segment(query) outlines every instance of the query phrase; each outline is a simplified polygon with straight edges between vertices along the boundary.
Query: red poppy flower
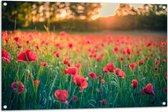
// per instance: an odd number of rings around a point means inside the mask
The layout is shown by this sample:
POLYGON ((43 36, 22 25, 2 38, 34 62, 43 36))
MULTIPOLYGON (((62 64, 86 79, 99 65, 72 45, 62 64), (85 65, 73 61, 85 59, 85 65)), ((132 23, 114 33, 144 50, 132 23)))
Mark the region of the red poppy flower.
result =
POLYGON ((59 58, 60 56, 59 52, 55 52, 55 56, 59 58))
POLYGON ((126 50, 123 50, 121 51, 124 56, 126 54, 126 50))
POLYGON ((78 101, 78 97, 77 96, 73 96, 72 99, 75 103, 78 101))
POLYGON ((96 57, 96 59, 98 62, 101 61, 102 58, 100 57, 96 57))
POLYGON ((108 63, 106 66, 109 72, 113 72, 114 70, 114 64, 112 63, 108 63))
POLYGON ((106 104, 106 99, 104 99, 101 101, 103 106, 107 105, 106 104))
POLYGON ((78 75, 78 69, 75 67, 67 67, 69 68, 65 68, 64 73, 67 74, 71 75, 73 77, 78 75))
POLYGON ((120 61, 123 61, 125 59, 122 57, 120 57, 120 61))
POLYGON ((69 61, 70 60, 64 59, 63 62, 65 65, 70 66, 71 65, 69 61))
POLYGON ((114 47, 114 53, 117 54, 118 54, 119 49, 116 45, 116 47, 114 47))
POLYGON ((103 71, 107 74, 108 74, 108 70, 106 66, 103 68, 103 71))
POLYGON ((141 90, 141 94, 144 94, 155 95, 153 85, 150 83, 149 83, 141 90))
POLYGON ((131 70, 135 70, 136 68, 136 63, 130 63, 129 66, 131 70))
POLYGON ((47 62, 41 62, 40 65, 45 67, 48 66, 47 62))
POLYGON ((37 45, 34 46, 36 47, 34 48, 39 49, 39 46, 37 45))
POLYGON ((127 48, 127 51, 126 49, 127 54, 131 54, 132 53, 132 49, 131 48, 127 48))
POLYGON ((88 74, 90 78, 94 79, 97 78, 96 74, 93 72, 91 72, 88 74))
POLYGON ((24 50, 19 53, 17 57, 17 60, 23 62, 24 62, 33 61, 31 62, 37 61, 38 58, 36 54, 30 50, 28 49, 29 50, 24 50))
POLYGON ((149 42, 145 45, 148 47, 150 47, 152 44, 152 42, 149 42))
POLYGON ((14 38, 15 42, 19 42, 20 40, 20 38, 18 37, 16 37, 14 38))
POLYGON ((63 103, 68 104, 68 103, 67 99, 69 95, 67 91, 65 90, 56 90, 54 96, 55 94, 55 96, 59 101, 63 103))
POLYGON ((158 65, 160 62, 160 60, 158 59, 156 60, 155 61, 155 65, 158 65))
POLYGON ((68 48, 71 48, 69 49, 73 48, 73 44, 71 43, 69 43, 68 46, 68 48))
POLYGON ((81 64, 80 63, 76 63, 75 66, 76 67, 79 69, 80 67, 81 69, 81 64))
POLYGON ((114 73, 122 78, 126 77, 125 76, 125 71, 124 73, 121 69, 117 68, 116 68, 114 72, 114 73))
POLYGON ((138 65, 143 65, 145 63, 141 60, 139 60, 138 63, 138 65))
POLYGON ((86 88, 88 86, 88 82, 86 80, 83 76, 78 76, 74 77, 74 83, 80 87, 80 92, 82 92, 84 88, 86 88))
POLYGON ((37 87, 39 86, 40 82, 40 80, 34 80, 34 86, 37 87))
POLYGON ((98 75, 100 76, 97 76, 97 78, 102 79, 102 76, 98 75))
POLYGON ((18 44, 17 45, 17 46, 19 49, 22 48, 22 45, 18 44))
POLYGON ((6 63, 10 63, 10 53, 8 52, 4 49, 2 49, 2 57, 3 61, 8 62, 6 63))
POLYGON ((163 59, 162 62, 166 63, 166 59, 163 59))
POLYGON ((28 40, 26 40, 26 44, 29 44, 31 42, 28 40))
POLYGON ((101 83, 104 83, 107 82, 103 79, 101 79, 101 83))
POLYGON ((12 88, 14 93, 21 94, 24 92, 24 86, 22 82, 18 81, 17 82, 13 82, 11 85, 11 89, 12 88))
POLYGON ((132 89, 135 89, 138 85, 138 81, 135 79, 133 79, 132 82, 132 89))

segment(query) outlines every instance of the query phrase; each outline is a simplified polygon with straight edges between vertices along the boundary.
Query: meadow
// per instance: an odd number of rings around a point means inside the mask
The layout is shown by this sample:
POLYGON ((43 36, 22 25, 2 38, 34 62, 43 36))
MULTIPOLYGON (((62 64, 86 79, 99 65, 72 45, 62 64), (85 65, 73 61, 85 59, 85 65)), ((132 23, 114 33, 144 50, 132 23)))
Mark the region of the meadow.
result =
POLYGON ((2 34, 2 109, 5 104, 8 110, 35 109, 58 109, 91 108, 105 108, 128 107, 147 107, 166 106, 163 102, 167 103, 167 38, 165 33, 138 33, 134 34, 128 33, 127 34, 121 33, 88 33, 86 34, 74 33, 62 31, 58 33, 51 32, 15 31, 3 31, 2 34))

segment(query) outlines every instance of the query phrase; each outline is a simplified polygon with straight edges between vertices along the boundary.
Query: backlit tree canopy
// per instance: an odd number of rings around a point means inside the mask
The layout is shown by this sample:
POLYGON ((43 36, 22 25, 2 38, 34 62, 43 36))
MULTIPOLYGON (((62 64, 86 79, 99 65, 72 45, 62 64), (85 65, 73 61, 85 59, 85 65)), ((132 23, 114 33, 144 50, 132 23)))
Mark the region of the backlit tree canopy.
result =
POLYGON ((137 9, 132 6, 128 4, 120 4, 116 11, 116 15, 122 16, 131 15, 147 15, 145 16, 152 15, 167 15, 167 5, 165 4, 144 4, 142 7, 138 8, 137 9))

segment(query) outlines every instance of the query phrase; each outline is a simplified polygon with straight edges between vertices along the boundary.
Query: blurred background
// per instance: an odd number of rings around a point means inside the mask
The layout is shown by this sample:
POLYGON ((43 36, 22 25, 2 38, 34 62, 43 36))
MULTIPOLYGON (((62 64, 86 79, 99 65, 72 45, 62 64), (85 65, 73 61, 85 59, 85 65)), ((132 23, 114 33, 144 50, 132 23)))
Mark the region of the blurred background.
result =
POLYGON ((81 32, 88 31, 121 30, 150 30, 167 31, 167 4, 125 4, 103 3, 77 3, 69 2, 71 3, 65 2, 32 2, 10 1, 2 1, 2 30, 21 30, 50 31, 79 31, 81 32))

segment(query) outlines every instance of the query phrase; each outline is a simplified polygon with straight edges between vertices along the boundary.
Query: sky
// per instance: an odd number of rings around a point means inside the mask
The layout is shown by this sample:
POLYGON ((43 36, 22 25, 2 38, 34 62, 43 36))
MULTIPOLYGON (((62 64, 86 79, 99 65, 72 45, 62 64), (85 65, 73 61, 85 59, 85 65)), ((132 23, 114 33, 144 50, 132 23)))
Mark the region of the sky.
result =
MULTIPOLYGON (((102 3, 102 7, 99 12, 99 17, 103 17, 112 16, 115 14, 115 10, 116 10, 119 4, 115 3, 102 3)), ((129 4, 132 6, 136 8, 142 7, 144 5, 142 4, 129 4)))

